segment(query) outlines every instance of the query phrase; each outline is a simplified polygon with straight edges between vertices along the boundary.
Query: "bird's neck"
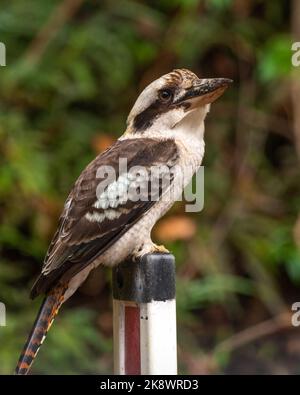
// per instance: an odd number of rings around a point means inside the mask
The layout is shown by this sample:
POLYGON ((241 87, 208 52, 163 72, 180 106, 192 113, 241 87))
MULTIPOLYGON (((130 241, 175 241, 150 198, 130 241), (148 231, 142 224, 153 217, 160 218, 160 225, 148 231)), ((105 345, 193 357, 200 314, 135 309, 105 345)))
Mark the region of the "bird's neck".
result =
POLYGON ((171 138, 180 141, 185 141, 193 144, 204 140, 204 120, 210 107, 206 106, 194 110, 189 113, 176 122, 176 118, 174 114, 174 122, 171 122, 163 117, 159 118, 145 130, 140 132, 136 130, 133 134, 130 126, 120 139, 135 138, 150 138, 167 139, 171 138), (170 128, 169 124, 175 125, 170 128))

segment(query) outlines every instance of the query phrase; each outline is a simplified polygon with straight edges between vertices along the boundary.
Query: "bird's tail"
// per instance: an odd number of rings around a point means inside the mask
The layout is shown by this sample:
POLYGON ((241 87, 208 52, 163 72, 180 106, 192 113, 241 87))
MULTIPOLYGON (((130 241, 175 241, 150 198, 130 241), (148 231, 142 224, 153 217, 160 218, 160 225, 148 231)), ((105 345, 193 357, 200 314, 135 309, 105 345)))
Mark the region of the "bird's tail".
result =
POLYGON ((46 296, 41 306, 38 314, 27 341, 20 356, 15 372, 15 374, 20 375, 25 375, 28 373, 35 358, 59 310, 59 309, 64 301, 64 294, 66 290, 66 286, 59 285, 46 296))

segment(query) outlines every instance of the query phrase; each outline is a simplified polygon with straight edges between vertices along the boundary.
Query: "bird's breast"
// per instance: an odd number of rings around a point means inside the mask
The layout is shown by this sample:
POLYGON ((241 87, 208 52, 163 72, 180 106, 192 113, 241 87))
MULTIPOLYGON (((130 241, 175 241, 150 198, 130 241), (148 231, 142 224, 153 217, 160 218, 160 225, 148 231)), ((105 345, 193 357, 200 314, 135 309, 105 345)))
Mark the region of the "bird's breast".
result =
POLYGON ((205 148, 204 138, 200 139, 194 136, 185 136, 183 137, 179 137, 175 139, 178 148, 179 154, 179 166, 187 170, 189 169, 192 174, 197 171, 202 162, 204 154, 205 148))

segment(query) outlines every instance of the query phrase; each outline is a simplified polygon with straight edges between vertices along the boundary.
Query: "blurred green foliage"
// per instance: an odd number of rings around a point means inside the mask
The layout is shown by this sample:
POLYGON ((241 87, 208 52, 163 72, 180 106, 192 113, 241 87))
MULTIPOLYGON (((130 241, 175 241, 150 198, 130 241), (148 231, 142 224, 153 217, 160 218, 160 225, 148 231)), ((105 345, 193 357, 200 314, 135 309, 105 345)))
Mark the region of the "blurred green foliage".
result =
MULTIPOLYGON (((97 2, 47 1, 2 0, 0 14, 0 39, 7 47, 7 66, 0 68, 0 299, 7 307, 7 327, 0 329, 0 373, 11 373, 41 301, 31 302, 27 296, 34 278, 39 271, 66 195, 83 168, 100 150, 105 138, 115 139, 124 131, 126 117, 139 91, 149 82, 176 67, 190 68, 200 76, 227 77, 234 79, 235 84, 218 103, 214 104, 207 120, 205 170, 205 206, 202 213, 188 216, 198 226, 194 237, 188 240, 161 240, 176 255, 178 266, 178 284, 179 358, 181 371, 189 373, 243 371, 243 357, 235 366, 229 353, 216 353, 216 357, 210 357, 218 343, 242 329, 274 316, 289 308, 299 292, 300 278, 300 231, 296 228, 299 211, 299 161, 295 149, 292 115, 297 103, 293 103, 289 91, 291 64, 291 28, 289 20, 292 6, 289 2, 252 0, 163 0, 144 1, 122 0, 97 2)), ((112 371, 112 336, 109 273, 103 271, 98 289, 81 291, 64 307, 40 353, 33 373, 106 373, 112 371)), ((260 363, 261 371, 272 371, 269 354, 263 352, 254 358, 253 365, 260 363)), ((182 214, 184 206, 178 203, 170 215, 182 214)))

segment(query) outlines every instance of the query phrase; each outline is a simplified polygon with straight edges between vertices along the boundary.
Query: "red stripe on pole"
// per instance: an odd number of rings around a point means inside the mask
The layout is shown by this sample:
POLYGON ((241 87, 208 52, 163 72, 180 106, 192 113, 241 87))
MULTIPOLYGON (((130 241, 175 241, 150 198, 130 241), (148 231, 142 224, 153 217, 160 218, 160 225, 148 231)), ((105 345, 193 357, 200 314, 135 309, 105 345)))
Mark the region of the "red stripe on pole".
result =
POLYGON ((125 374, 130 375, 137 375, 141 374, 140 344, 140 311, 139 307, 129 306, 125 306, 125 374))

